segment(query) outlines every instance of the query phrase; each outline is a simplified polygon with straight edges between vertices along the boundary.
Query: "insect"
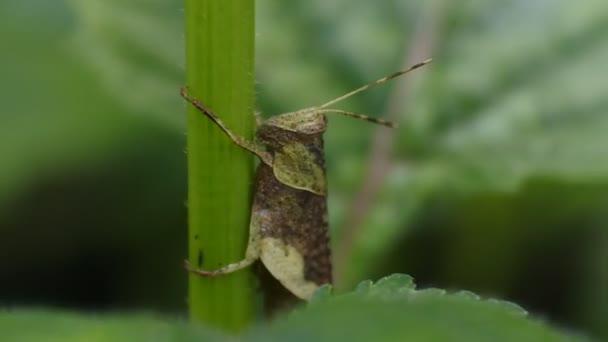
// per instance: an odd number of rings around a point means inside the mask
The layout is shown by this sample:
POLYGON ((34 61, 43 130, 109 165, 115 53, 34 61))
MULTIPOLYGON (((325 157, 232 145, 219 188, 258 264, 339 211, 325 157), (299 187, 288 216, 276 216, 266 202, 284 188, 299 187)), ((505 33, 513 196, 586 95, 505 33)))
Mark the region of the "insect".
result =
POLYGON ((328 231, 327 190, 323 144, 323 134, 327 126, 326 114, 336 113, 395 128, 395 123, 329 107, 354 95, 430 63, 429 59, 366 85, 319 106, 273 116, 259 124, 256 133, 256 143, 235 134, 209 109, 197 100, 188 96, 186 87, 181 89, 181 96, 197 108, 220 128, 234 143, 260 158, 261 162, 257 169, 251 214, 248 244, 244 259, 215 270, 194 269, 185 260, 185 268, 190 272, 203 276, 212 277, 237 271, 260 259, 268 270, 282 285, 299 298, 309 300, 318 287, 332 282, 332 275, 328 231))

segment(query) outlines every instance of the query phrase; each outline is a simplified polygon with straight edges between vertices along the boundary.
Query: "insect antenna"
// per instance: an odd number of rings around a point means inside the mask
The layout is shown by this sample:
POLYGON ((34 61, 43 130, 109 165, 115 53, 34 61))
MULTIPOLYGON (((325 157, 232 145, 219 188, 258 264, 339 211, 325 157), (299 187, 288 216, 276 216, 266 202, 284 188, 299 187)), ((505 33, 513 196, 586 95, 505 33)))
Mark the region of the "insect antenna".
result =
POLYGON ((347 111, 336 109, 316 109, 315 112, 325 114, 332 113, 339 114, 363 120, 377 124, 392 128, 397 128, 398 124, 394 122, 378 118, 371 117, 366 115, 347 111))
POLYGON ((433 60, 428 58, 427 60, 413 65, 407 69, 401 70, 390 75, 382 78, 363 86, 344 95, 330 101, 318 107, 319 108, 326 108, 349 97, 376 86, 395 78, 410 72, 427 64, 433 60))

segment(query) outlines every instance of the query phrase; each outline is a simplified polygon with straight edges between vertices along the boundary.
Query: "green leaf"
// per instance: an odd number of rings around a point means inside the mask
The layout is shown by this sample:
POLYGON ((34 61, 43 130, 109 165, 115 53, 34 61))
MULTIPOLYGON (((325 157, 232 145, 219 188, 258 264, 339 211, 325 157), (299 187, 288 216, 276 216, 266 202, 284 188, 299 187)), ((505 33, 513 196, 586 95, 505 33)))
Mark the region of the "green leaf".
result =
POLYGON ((105 92, 132 112, 143 113, 175 128, 182 128, 186 122, 184 116, 179 114, 181 99, 176 94, 184 82, 184 62, 183 5, 180 1, 142 0, 119 1, 115 0, 106 1, 96 0, 88 1, 66 0, 76 14, 76 29, 73 35, 73 53, 81 58, 91 71, 103 76, 98 79, 105 92))
POLYGON ((61 6, 57 6, 53 11, 38 13, 34 16, 24 10, 13 12, 0 10, 0 39, 6 47, 0 57, 0 95, 3 109, 0 115, 0 126, 2 166, 0 170, 0 212, 5 209, 5 203, 27 190, 33 184, 52 174, 57 174, 66 169, 80 167, 84 163, 94 163, 107 157, 111 153, 130 145, 129 140, 138 139, 150 128, 140 119, 126 115, 121 106, 103 93, 97 82, 97 76, 90 72, 71 51, 67 39, 71 31, 64 22, 66 13, 60 11, 61 6), (11 22, 21 17, 20 26, 11 22), (46 25, 38 25, 39 21, 46 21, 46 25))
MULTIPOLYGON (((435 289, 415 290, 411 276, 396 274, 384 278, 375 283, 368 281, 360 283, 356 290, 350 293, 334 296, 325 296, 307 307, 297 311, 287 318, 276 321, 267 329, 260 329, 253 333, 253 341, 279 340, 284 341, 337 341, 341 340, 356 341, 575 341, 584 339, 555 330, 542 322, 528 317, 525 311, 518 306, 507 302, 495 300, 482 300, 477 296, 469 292, 447 293, 443 290, 435 289)), ((327 289, 321 288, 320 292, 326 293, 327 289)))
POLYGON ((2 310, 0 314, 0 339, 4 341, 43 341, 56 342, 107 341, 129 341, 232 341, 233 339, 223 336, 216 332, 178 320, 165 320, 150 314, 80 314, 68 312, 45 310, 2 310))
MULTIPOLYGON (((355 42, 362 37, 340 27, 353 20, 370 24, 374 31, 405 32, 404 47, 398 41, 392 49, 384 47, 384 54, 401 56, 421 47, 414 46, 417 37, 433 42, 429 32, 437 32, 432 64, 416 73, 415 80, 401 80, 411 86, 406 93, 399 93, 398 85, 389 85, 353 100, 358 111, 381 115, 386 97, 374 96, 379 93, 394 92, 387 101, 407 96, 407 102, 398 108, 397 116, 403 123, 392 146, 384 151, 390 162, 383 175, 375 177, 377 193, 365 200, 371 204, 360 220, 345 273, 346 283, 351 284, 374 273, 374 268, 408 233, 429 199, 447 192, 462 194, 495 191, 514 193, 525 182, 535 177, 546 176, 566 182, 608 182, 608 161, 604 158, 608 126, 605 76, 597 72, 608 58, 607 26, 608 2, 596 0, 577 3, 561 0, 543 3, 515 1, 485 3, 470 1, 439 6, 437 1, 407 6, 399 12, 388 6, 378 10, 374 4, 359 3, 350 7, 347 22, 337 26, 325 26, 333 41, 339 42, 342 54, 333 53, 329 69, 344 83, 342 88, 348 90, 400 67, 405 62, 384 63, 377 57, 379 46, 368 54, 370 41, 355 42), (339 78, 344 69, 355 76, 339 78), (408 21, 412 15, 419 15, 422 19, 408 21), (373 11, 387 11, 376 17, 373 11)), ((331 221, 337 241, 352 233, 341 225, 351 224, 347 217, 358 213, 350 199, 361 190, 370 161, 363 152, 370 143, 369 129, 337 119, 332 119, 327 135, 328 173, 330 188, 331 221)), ((314 3, 321 18, 339 18, 342 8, 314 3)), ((324 49, 325 41, 302 33, 303 40, 315 51, 324 49)), ((326 85, 327 92, 341 94, 319 79, 308 84, 282 86, 288 89, 295 87, 314 88, 313 83, 326 85)))
POLYGON ((407 291, 413 290, 415 286, 413 278, 408 275, 402 274, 393 274, 393 275, 382 278, 375 284, 370 281, 363 281, 355 288, 354 294, 358 295, 377 296, 381 297, 388 296, 400 296, 407 291))
MULTIPOLYGON (((446 192, 462 193, 495 191, 514 192, 528 179, 544 174, 570 183, 584 181, 605 182, 608 166, 604 157, 608 127, 605 78, 601 71, 607 55, 608 3, 602 0, 566 1, 445 2, 435 1, 420 2, 388 1, 381 6, 369 1, 315 0, 306 3, 260 2, 257 27, 258 57, 256 78, 260 83, 258 97, 266 115, 317 104, 401 67, 418 32, 429 32, 421 23, 428 23, 439 32, 434 64, 416 74, 419 82, 409 93, 407 104, 399 113, 402 128, 389 151, 393 163, 371 205, 354 242, 347 280, 353 283, 377 271, 382 259, 409 233, 430 199, 446 192)), ((184 125, 183 106, 175 92, 183 77, 182 2, 157 0, 87 1, 53 2, 25 0, 2 3, 0 36, 6 47, 0 55, 1 87, 3 114, 0 118, 2 169, 0 173, 0 202, 15 196, 45 176, 102 160, 124 146, 139 146, 139 139, 148 129, 145 122, 130 117, 154 118, 174 132, 184 125)), ((326 140, 333 242, 342 239, 340 228, 349 212, 350 200, 361 185, 369 163, 368 150, 373 130, 349 119, 331 118, 326 140)), ((599 331, 605 331, 598 301, 607 282, 594 271, 586 275, 585 287, 581 286, 589 312, 587 320, 599 331)), ((352 99, 345 107, 379 116, 383 115, 387 94, 397 87, 395 82, 352 99)), ((606 270, 603 244, 593 253, 593 269, 606 270)))
MULTIPOLYGON (((394 274, 373 283, 369 281, 362 282, 354 292, 332 296, 330 286, 319 288, 312 303, 268 324, 260 324, 240 340, 247 341, 460 341, 582 341, 582 338, 553 329, 541 321, 528 317, 525 311, 515 304, 496 300, 483 300, 469 292, 448 293, 438 289, 416 290, 412 278, 406 275, 394 274)), ((0 339, 5 340, 88 341, 172 341, 199 341, 203 340, 224 341, 233 340, 212 330, 176 320, 165 320, 145 314, 101 315, 29 310, 0 311, 0 339)))
POLYGON ((28 0, 16 2, 3 2, 0 6, 0 39, 4 45, 4 51, 0 56, 0 94, 3 109, 0 118, 0 126, 2 166, 0 170, 0 211, 6 210, 5 204, 31 188, 34 184, 54 175, 62 175, 68 170, 80 173, 82 168, 115 157, 129 148, 141 149, 140 142, 162 131, 178 136, 185 123, 178 91, 183 76, 178 64, 183 60, 183 48, 179 41, 183 28, 177 7, 171 20, 162 12, 163 8, 151 8, 143 1, 137 10, 120 1, 111 7, 108 2, 57 1, 50 5, 44 0, 28 0), (167 45, 169 40, 175 47, 159 49, 155 47, 167 45))

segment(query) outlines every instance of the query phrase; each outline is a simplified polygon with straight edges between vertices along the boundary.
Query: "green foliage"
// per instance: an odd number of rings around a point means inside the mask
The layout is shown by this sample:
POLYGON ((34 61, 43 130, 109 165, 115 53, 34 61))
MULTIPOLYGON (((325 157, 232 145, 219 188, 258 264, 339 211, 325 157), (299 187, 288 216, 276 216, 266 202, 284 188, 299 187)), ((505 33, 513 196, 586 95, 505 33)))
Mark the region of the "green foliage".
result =
POLYGON ((73 54, 66 38, 69 28, 61 19, 36 12, 30 14, 21 7, 28 7, 26 1, 11 12, 10 2, 0 3, 0 20, 3 24, 0 34, 4 47, 0 62, 0 96, 2 104, 0 119, 0 133, 2 140, 0 147, 1 164, 0 177, 0 212, 4 212, 8 203, 31 188, 44 175, 59 173, 76 167, 77 162, 93 163, 107 157, 109 153, 127 142, 149 133, 149 123, 123 114, 115 100, 104 93, 104 88, 97 83, 95 75, 73 54), (39 20, 46 25, 20 26, 20 20, 39 20))
MULTIPOLYGON (((423 23, 413 23, 410 29, 414 40, 416 25, 426 31, 437 30, 437 47, 431 53, 436 61, 420 74, 408 95, 408 103, 399 108, 397 115, 404 121, 404 128, 396 134, 396 141, 387 154, 398 154, 397 161, 387 169, 376 199, 369 199, 371 204, 354 244, 349 284, 366 275, 374 268, 378 258, 406 233, 429 198, 437 194, 499 191, 514 192, 531 177, 550 176, 565 181, 593 181, 605 184, 608 167, 603 157, 608 119, 605 100, 606 82, 597 72, 598 67, 608 56, 608 46, 603 38, 608 29, 606 22, 608 5, 600 0, 582 4, 560 1, 547 8, 523 2, 480 6, 458 4, 420 9, 412 3, 406 12, 422 11, 442 23, 457 22, 433 28, 425 27, 423 23), (564 25, 564 17, 579 24, 564 25), (508 30, 496 23, 508 23, 508 30)), ((347 123, 331 122, 328 135, 330 192, 332 196, 332 208, 342 207, 352 195, 353 182, 361 184, 369 159, 355 149, 347 150, 343 146, 362 146, 369 142, 364 126, 357 130, 331 129, 347 123), (343 179, 352 179, 352 183, 345 183, 343 179)), ((349 60, 349 56, 360 56, 365 45, 352 43, 352 32, 327 24, 332 40, 344 43, 342 59, 349 60)), ((352 84, 363 84, 374 78, 367 69, 372 68, 375 76, 388 72, 386 65, 369 58, 355 75, 365 74, 352 84)), ((384 16, 359 19, 373 30, 388 25, 382 23, 384 16)), ((382 110, 380 106, 372 106, 364 111, 377 113, 382 110)), ((397 46, 388 50, 387 55, 400 55, 397 46)), ((338 209, 333 222, 345 222, 338 215, 345 213, 338 209)), ((326 70, 335 70, 340 61, 333 61, 326 70)), ((407 44, 406 51, 417 48, 407 44)), ((392 11, 388 5, 383 11, 392 11)))
POLYGON ((567 336, 549 328, 544 324, 526 316, 526 312, 516 305, 506 302, 491 300, 483 300, 468 291, 449 294, 444 290, 434 289, 416 290, 410 276, 395 274, 384 278, 375 283, 368 281, 360 283, 354 291, 343 295, 331 296, 328 288, 321 288, 307 308, 297 311, 286 319, 275 322, 268 329, 254 334, 256 341, 270 340, 333 341, 346 339, 350 341, 466 341, 562 341, 577 340, 572 336, 567 336))
MULTIPOLYGON (((278 319, 266 326, 258 326, 240 340, 245 341, 403 341, 488 341, 574 341, 583 339, 557 331, 536 320, 528 318, 522 309, 509 303, 499 301, 483 300, 471 293, 462 292, 450 294, 438 289, 415 290, 411 277, 403 275, 392 275, 373 283, 369 281, 362 282, 354 292, 342 295, 332 296, 329 288, 321 288, 314 301, 285 318, 278 319)), ((72 341, 84 340, 113 341, 132 341, 153 339, 159 341, 194 341, 207 340, 228 341, 233 339, 206 330, 179 322, 164 321, 146 315, 92 316, 47 312, 16 311, 0 313, 0 336, 5 340, 14 340, 15 338, 72 341)))
POLYGON ((69 312, 29 309, 31 310, 12 310, 0 311, 0 338, 4 341, 47 341, 51 342, 114 341, 118 342, 143 341, 230 341, 231 339, 224 337, 209 330, 199 328, 182 321, 173 320, 169 321, 149 314, 78 314, 69 312))
MULTIPOLYGON (((605 150, 608 125, 604 66, 608 53, 608 2, 601 0, 573 1, 391 1, 377 2, 348 0, 295 2, 259 0, 256 26, 258 103, 265 116, 318 104, 429 55, 436 61, 407 80, 397 81, 354 98, 343 108, 380 116, 390 113, 402 126, 393 133, 344 118, 331 117, 326 143, 332 237, 335 243, 351 236, 348 223, 353 215, 352 199, 362 190, 379 135, 394 134, 391 144, 380 152, 391 161, 377 180, 375 196, 370 196, 342 270, 341 285, 347 289, 366 277, 415 268, 439 274, 435 283, 459 287, 483 287, 489 293, 506 293, 520 287, 546 286, 546 302, 561 306, 560 320, 594 332, 599 338, 608 339, 604 318, 608 316, 606 239, 607 169, 605 150), (422 233, 433 232, 438 236, 431 246, 406 243, 422 233), (543 271, 549 274, 541 286, 526 276, 543 271), (565 254, 557 261, 543 256, 565 254), (422 51, 420 40, 433 48, 422 51)), ((183 303, 183 292, 166 290, 167 286, 179 287, 183 243, 167 244, 167 235, 186 233, 173 219, 153 220, 150 211, 162 212, 168 203, 180 203, 185 197, 177 180, 186 178, 182 151, 185 116, 177 92, 185 74, 182 0, 76 1, 11 0, 0 2, 0 75, 0 137, 0 213, 12 221, 0 221, 0 231, 28 231, 22 241, 1 235, 1 251, 21 250, 0 261, 18 273, 53 269, 77 258, 84 247, 123 258, 126 250, 141 256, 120 263, 125 277, 113 283, 120 298, 139 298, 149 306, 152 301, 183 303), (20 198, 67 191, 39 185, 67 178, 80 191, 36 207, 20 198), (90 192, 82 170, 92 173, 90 183, 97 183, 96 172, 114 170, 108 193, 90 192), (54 205, 69 205, 68 196, 86 209, 64 212, 54 205), (141 151, 141 159, 125 166, 134 151, 141 151), (45 211, 66 220, 51 221, 45 211), (164 251, 172 251, 171 258, 162 258, 164 251), (172 269, 171 277, 157 274, 172 269), (88 224, 90 217, 101 224, 88 224)), ((171 211, 172 217, 183 217, 183 212, 171 211)), ((335 255, 345 252, 335 245, 335 255)))
POLYGON ((72 50, 88 68, 100 76, 98 80, 107 94, 121 103, 128 112, 144 112, 149 119, 159 120, 168 127, 182 129, 186 121, 184 116, 177 113, 176 108, 180 108, 180 98, 175 96, 175 89, 183 85, 185 52, 183 7, 183 1, 142 0, 121 1, 117 0, 84 2, 76 0, 65 0, 75 15, 77 28, 72 32, 71 43, 72 50))

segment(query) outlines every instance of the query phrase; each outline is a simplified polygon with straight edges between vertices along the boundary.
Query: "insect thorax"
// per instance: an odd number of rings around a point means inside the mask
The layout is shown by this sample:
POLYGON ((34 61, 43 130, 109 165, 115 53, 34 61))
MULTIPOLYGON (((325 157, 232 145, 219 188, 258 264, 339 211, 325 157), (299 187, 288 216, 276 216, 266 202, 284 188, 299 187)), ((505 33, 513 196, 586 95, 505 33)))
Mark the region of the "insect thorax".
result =
POLYGON ((259 142, 267 146, 268 150, 276 150, 287 144, 298 142, 306 145, 311 144, 321 144, 322 135, 326 128, 327 124, 327 120, 325 115, 316 111, 315 109, 307 109, 294 112, 286 113, 272 117, 264 122, 258 129, 256 136, 259 142))
POLYGON ((275 176, 280 182, 294 189, 305 190, 321 196, 326 196, 325 163, 323 149, 323 133, 326 127, 326 119, 324 114, 309 110, 283 114, 269 119, 259 127, 256 135, 258 141, 266 146, 268 152, 272 153, 273 161, 272 168, 275 176))

